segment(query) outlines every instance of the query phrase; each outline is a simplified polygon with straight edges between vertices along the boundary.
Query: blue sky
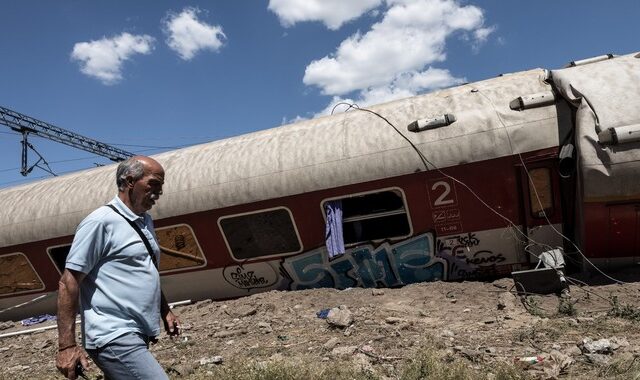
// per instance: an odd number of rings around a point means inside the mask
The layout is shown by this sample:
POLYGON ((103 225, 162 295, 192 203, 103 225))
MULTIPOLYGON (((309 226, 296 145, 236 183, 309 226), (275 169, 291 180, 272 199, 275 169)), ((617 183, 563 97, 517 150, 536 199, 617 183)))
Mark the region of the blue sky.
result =
MULTIPOLYGON (((560 68, 570 61, 608 53, 625 54, 638 51, 640 0, 599 1, 389 0, 151 1, 70 1, 0 0, 0 105, 134 153, 150 154, 273 127, 302 118, 310 118, 327 112, 336 101, 349 100, 364 106, 458 84, 486 79, 505 73, 535 68, 560 68)), ((110 162, 105 158, 32 136, 30 141, 58 175, 110 162)), ((20 175, 21 136, 0 124, 0 188, 49 177, 46 172, 36 167, 27 178, 20 175)), ((29 151, 31 165, 38 157, 29 151)))

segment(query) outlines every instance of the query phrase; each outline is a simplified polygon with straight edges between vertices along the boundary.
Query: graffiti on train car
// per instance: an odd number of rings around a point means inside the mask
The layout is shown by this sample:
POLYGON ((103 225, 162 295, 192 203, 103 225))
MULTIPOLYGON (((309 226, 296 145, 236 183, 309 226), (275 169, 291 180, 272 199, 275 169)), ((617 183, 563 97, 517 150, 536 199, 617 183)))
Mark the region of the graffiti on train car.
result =
POLYGON ((452 280, 476 278, 493 273, 496 265, 502 264, 506 264, 507 259, 503 254, 487 249, 483 249, 486 245, 481 246, 481 238, 475 233, 468 233, 438 238, 436 243, 437 257, 441 258, 447 261, 448 265, 448 279, 452 280))
POLYGON ((435 257, 434 250, 434 240, 432 232, 393 244, 384 243, 376 247, 370 245, 360 246, 347 250, 344 254, 330 260, 324 246, 309 252, 285 259, 282 264, 284 270, 292 281, 290 288, 294 290, 301 289, 324 287, 332 287, 343 289, 350 287, 390 287, 425 281, 444 280, 447 272, 446 261, 435 257))
POLYGON ((223 271, 223 277, 228 283, 237 288, 250 290, 256 288, 267 288, 272 286, 278 282, 279 276, 275 269, 268 263, 254 263, 252 264, 237 265, 225 267, 223 271))

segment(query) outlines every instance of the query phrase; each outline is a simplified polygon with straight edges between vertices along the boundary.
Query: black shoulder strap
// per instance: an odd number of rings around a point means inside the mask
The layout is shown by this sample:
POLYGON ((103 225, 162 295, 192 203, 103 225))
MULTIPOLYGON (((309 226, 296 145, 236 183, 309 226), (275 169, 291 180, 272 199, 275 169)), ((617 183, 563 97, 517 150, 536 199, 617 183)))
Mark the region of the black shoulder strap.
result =
POLYGON ((156 257, 148 240, 137 224, 127 218, 112 205, 110 204, 105 205, 110 208, 128 222, 133 229, 137 232, 146 247, 149 254, 156 269, 158 266, 156 261, 156 257))

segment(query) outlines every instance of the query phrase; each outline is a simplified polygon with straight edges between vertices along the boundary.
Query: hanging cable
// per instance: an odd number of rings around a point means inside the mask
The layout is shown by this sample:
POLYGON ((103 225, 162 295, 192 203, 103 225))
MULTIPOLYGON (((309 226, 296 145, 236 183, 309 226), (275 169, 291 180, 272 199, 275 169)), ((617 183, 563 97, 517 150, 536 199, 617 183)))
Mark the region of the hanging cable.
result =
MULTIPOLYGON (((522 242, 527 241, 545 248, 554 249, 547 244, 537 242, 526 234, 513 222, 486 202, 467 184, 448 174, 443 171, 433 163, 428 160, 418 148, 385 117, 374 111, 359 107, 356 103, 339 102, 332 108, 332 115, 338 105, 348 105, 346 112, 352 109, 359 111, 371 113, 384 121, 396 131, 402 138, 408 142, 418 155, 425 167, 425 171, 429 171, 429 164, 442 175, 461 185, 468 191, 482 204, 489 210, 503 220, 515 231, 523 237, 521 241, 514 233, 514 238, 518 241, 522 242)), ((609 279, 620 284, 625 284, 625 283, 610 276, 603 272, 592 263, 577 246, 574 242, 556 229, 548 218, 545 212, 544 214, 545 220, 552 230, 564 239, 571 243, 581 256, 600 273, 609 279)), ((516 154, 506 125, 502 119, 493 102, 483 93, 476 89, 474 92, 479 93, 488 100, 505 131, 512 154, 516 154)), ((527 175, 529 181, 533 184, 533 181, 521 155, 518 151, 517 155, 527 175)), ((543 209, 538 192, 533 185, 533 187, 536 199, 542 209, 543 209)), ((540 257, 528 250, 528 253, 540 260, 540 257)))
MULTIPOLYGON (((533 180, 520 152, 515 152, 513 148, 510 136, 506 125, 492 100, 483 93, 478 90, 476 92, 483 96, 489 103, 493 109, 500 123, 504 129, 510 145, 513 154, 517 154, 520 162, 523 167, 529 182, 534 192, 536 200, 540 208, 544 210, 544 209, 535 185, 534 186, 533 180)), ((627 284, 624 282, 616 279, 603 272, 603 271, 590 261, 578 246, 573 241, 556 229, 549 219, 546 212, 542 213, 549 227, 559 236, 570 243, 587 263, 588 263, 601 274, 610 280, 620 284, 627 284)))

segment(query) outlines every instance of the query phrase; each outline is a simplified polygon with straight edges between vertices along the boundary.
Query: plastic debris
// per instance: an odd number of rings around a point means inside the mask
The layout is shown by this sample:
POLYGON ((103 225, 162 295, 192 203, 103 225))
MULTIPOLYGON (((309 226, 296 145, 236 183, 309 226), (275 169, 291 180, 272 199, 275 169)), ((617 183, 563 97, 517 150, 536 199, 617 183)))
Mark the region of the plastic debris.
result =
POLYGON ((44 314, 36 317, 32 317, 22 320, 21 323, 24 326, 29 326, 41 323, 48 321, 54 321, 57 319, 56 316, 48 314, 44 314))
POLYGON ((516 357, 515 360, 518 363, 527 366, 536 364, 541 362, 545 359, 541 356, 530 356, 528 357, 516 357))
POLYGON ((330 309, 322 309, 316 313, 317 317, 322 319, 326 319, 328 316, 330 309))

